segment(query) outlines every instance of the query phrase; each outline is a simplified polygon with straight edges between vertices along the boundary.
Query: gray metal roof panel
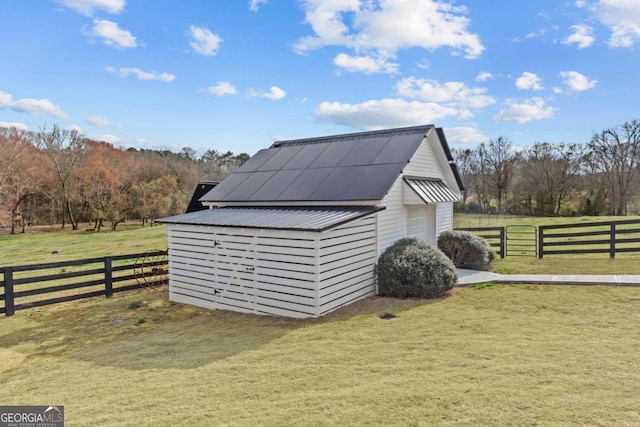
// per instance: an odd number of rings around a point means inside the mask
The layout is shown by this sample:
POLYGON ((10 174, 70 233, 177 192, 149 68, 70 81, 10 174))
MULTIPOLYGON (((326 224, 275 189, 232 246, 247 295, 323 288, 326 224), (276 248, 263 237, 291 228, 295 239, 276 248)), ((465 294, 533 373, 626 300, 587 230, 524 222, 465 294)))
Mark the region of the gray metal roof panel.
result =
POLYGON ((274 229, 308 231, 320 232, 372 214, 385 208, 384 207, 366 206, 356 206, 354 207, 318 207, 314 208, 300 207, 284 207, 280 208, 270 207, 249 207, 245 208, 235 207, 212 209, 158 219, 157 222, 169 224, 179 224, 230 227, 274 229))
POLYGON ((430 178, 408 177, 404 176, 404 180, 415 193, 426 203, 433 203, 452 202, 460 200, 461 196, 450 189, 442 180, 430 178))

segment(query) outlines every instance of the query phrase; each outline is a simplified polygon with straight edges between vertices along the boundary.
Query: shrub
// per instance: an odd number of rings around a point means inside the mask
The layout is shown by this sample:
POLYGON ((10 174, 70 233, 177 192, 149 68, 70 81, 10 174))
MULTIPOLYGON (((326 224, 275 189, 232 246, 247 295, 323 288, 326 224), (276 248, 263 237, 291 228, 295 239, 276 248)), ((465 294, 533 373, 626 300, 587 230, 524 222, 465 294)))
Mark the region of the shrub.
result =
POLYGON ((405 238, 399 240, 383 252, 379 258, 376 270, 378 282, 378 294, 382 296, 400 298, 430 298, 439 297, 454 287, 457 281, 457 275, 454 264, 438 249, 414 238, 405 238))
POLYGON ((496 257, 496 253, 485 239, 474 235, 468 231, 456 230, 442 232, 438 238, 438 247, 453 263, 457 268, 465 268, 477 270, 491 270, 491 263, 496 257))

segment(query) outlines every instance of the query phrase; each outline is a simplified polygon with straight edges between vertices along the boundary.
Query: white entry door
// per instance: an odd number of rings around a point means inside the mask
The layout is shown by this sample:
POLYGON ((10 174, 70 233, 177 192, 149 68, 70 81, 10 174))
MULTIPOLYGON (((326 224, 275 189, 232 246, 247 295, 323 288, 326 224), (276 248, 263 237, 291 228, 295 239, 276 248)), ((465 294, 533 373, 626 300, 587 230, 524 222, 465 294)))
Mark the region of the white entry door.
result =
POLYGON ((435 226, 435 205, 422 205, 424 206, 408 207, 407 228, 407 237, 414 237, 431 245, 436 245, 435 226))

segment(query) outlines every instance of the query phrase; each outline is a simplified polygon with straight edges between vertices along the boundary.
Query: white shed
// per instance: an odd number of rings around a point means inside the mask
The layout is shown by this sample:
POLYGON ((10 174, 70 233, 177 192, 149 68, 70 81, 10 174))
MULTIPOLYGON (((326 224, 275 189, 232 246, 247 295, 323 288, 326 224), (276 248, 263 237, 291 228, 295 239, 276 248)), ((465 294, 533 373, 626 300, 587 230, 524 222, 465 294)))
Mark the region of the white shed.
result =
POLYGON ((460 199, 461 183, 442 130, 430 125, 279 142, 259 152, 199 200, 210 209, 157 220, 165 224, 169 242, 169 291, 171 300, 209 308, 294 317, 316 317, 357 300, 375 294, 374 267, 380 253, 399 238, 412 236, 433 244, 441 232, 452 228, 453 202, 460 199))

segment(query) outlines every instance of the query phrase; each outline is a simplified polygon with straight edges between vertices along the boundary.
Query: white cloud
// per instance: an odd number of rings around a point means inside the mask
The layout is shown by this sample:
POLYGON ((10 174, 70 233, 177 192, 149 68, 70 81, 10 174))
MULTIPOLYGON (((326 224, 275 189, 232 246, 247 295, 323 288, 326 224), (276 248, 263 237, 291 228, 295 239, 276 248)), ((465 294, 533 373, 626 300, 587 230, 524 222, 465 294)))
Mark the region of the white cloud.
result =
POLYGON ((260 6, 267 3, 267 0, 250 0, 249 3, 249 9, 254 12, 257 12, 260 6))
POLYGON ((94 19, 93 26, 90 30, 85 30, 83 34, 90 36, 99 37, 105 45, 120 48, 133 48, 137 46, 136 38, 128 31, 120 28, 117 23, 108 20, 98 19, 94 19))
POLYGON ((18 130, 29 131, 29 127, 25 124, 18 122, 8 122, 0 121, 0 127, 3 128, 14 128, 18 130))
POLYGON ((494 120, 499 121, 513 121, 522 124, 530 121, 551 118, 553 117, 555 109, 551 106, 547 106, 542 98, 534 97, 523 101, 525 102, 518 103, 514 100, 507 100, 506 102, 507 108, 501 110, 499 114, 494 117, 494 120))
POLYGON ((265 98, 272 100, 280 100, 286 96, 286 92, 280 88, 276 86, 272 86, 269 92, 261 93, 253 90, 249 91, 249 96, 253 97, 257 96, 265 98))
POLYGON ((356 52, 356 57, 369 57, 386 59, 393 59, 398 51, 402 49, 419 48, 433 50, 444 47, 452 48, 456 52, 463 51, 467 58, 478 58, 485 49, 480 41, 479 36, 468 31, 470 21, 465 15, 467 8, 436 0, 383 0, 379 1, 341 0, 305 0, 303 6, 305 10, 305 21, 312 26, 314 35, 300 38, 294 45, 294 50, 301 54, 326 46, 341 46, 352 49, 356 52))
POLYGON ((594 43, 595 39, 593 35, 593 28, 587 25, 574 25, 570 27, 574 32, 561 42, 566 45, 576 44, 578 49, 582 49, 590 46, 594 43))
POLYGON ((487 88, 475 87, 469 88, 462 82, 448 82, 441 84, 438 81, 418 79, 414 77, 410 77, 400 80, 395 87, 399 95, 424 101, 442 103, 452 106, 466 107, 478 109, 494 104, 496 102, 493 97, 486 95, 487 88))
POLYGON ((586 6, 586 1, 584 0, 576 0, 575 2, 575 6, 578 8, 582 8, 586 6))
POLYGON ((167 73, 165 72, 161 73, 154 71, 148 72, 142 70, 138 68, 132 68, 122 67, 118 69, 110 66, 106 68, 107 72, 111 73, 116 74, 122 77, 125 77, 131 74, 135 75, 139 80, 154 80, 166 82, 171 82, 177 77, 173 74, 167 73))
POLYGON ((402 99, 384 99, 380 100, 372 100, 357 104, 352 104, 336 102, 322 102, 315 110, 315 116, 318 120, 347 126, 358 129, 372 130, 431 123, 448 116, 455 116, 459 114, 459 110, 455 108, 442 106, 434 103, 425 103, 417 101, 409 101, 402 99))
POLYGON ((482 71, 477 75, 475 80, 479 82, 483 82, 493 78, 493 76, 492 74, 488 72, 482 71))
POLYGON ((580 73, 575 71, 564 71, 560 73, 560 76, 563 80, 563 82, 568 89, 573 92, 584 91, 595 87, 597 83, 597 80, 592 80, 580 73))
POLYGON ((90 137, 91 139, 99 141, 107 142, 111 144, 116 144, 124 141, 123 140, 123 139, 115 135, 111 134, 104 134, 102 135, 95 135, 90 137))
POLYGON ((523 72, 523 74, 516 80, 515 84, 518 89, 525 90, 539 90, 543 89, 541 83, 541 79, 534 73, 527 72, 523 72))
POLYGON ((87 16, 92 16, 95 11, 102 11, 113 14, 121 13, 124 9, 125 5, 125 0, 53 0, 59 4, 65 6, 87 16))
POLYGON ((112 124, 110 120, 101 116, 95 115, 91 115, 85 120, 90 124, 96 126, 111 126, 112 124))
POLYGON ((26 98, 15 100, 13 98, 10 94, 0 91, 0 108, 8 108, 14 111, 34 115, 46 115, 61 119, 67 119, 69 116, 61 110, 59 106, 54 104, 48 99, 40 99, 26 98))
POLYGON ((216 34, 213 34, 208 28, 193 26, 190 27, 190 34, 191 38, 190 45, 193 50, 198 53, 205 56, 215 56, 223 40, 216 34))
POLYGON ((446 137, 449 143, 460 143, 464 144, 473 143, 480 143, 489 140, 479 129, 472 127, 448 127, 444 129, 446 137))
POLYGON ((387 62, 387 58, 374 57, 370 56, 351 56, 344 53, 339 53, 334 59, 334 64, 339 67, 343 68, 347 71, 352 72, 363 72, 368 74, 377 73, 397 73, 399 64, 395 63, 391 63, 387 62))
POLYGON ((75 124, 72 125, 67 127, 66 129, 70 131, 75 131, 80 134, 84 134, 84 133, 82 129, 79 125, 75 124))
POLYGON ((609 47, 630 47, 640 40, 640 2, 633 0, 598 0, 592 8, 593 16, 611 29, 611 35, 608 41, 609 47))
POLYGON ((237 91, 233 85, 226 81, 218 81, 215 86, 211 86, 206 89, 211 94, 219 96, 229 95, 233 95, 237 94, 237 91))

